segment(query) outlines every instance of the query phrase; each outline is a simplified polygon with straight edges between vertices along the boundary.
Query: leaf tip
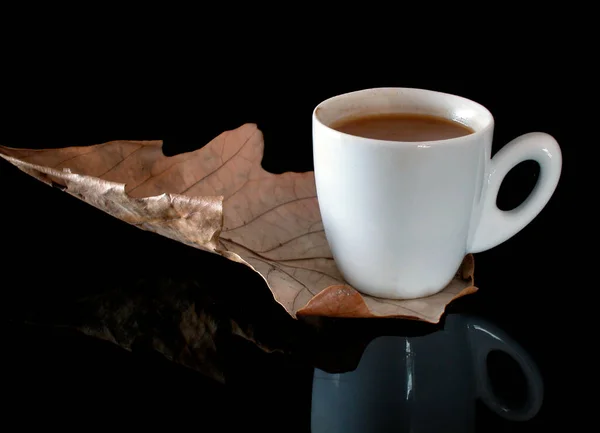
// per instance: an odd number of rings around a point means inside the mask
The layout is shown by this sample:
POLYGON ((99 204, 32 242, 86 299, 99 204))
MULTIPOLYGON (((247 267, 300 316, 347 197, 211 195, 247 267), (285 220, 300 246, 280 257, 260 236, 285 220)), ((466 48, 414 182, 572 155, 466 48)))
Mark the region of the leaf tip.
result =
POLYGON ((297 315, 304 316, 350 317, 368 317, 372 316, 364 300, 358 291, 350 286, 346 285, 332 285, 323 290, 310 300, 307 305, 297 311, 297 315))

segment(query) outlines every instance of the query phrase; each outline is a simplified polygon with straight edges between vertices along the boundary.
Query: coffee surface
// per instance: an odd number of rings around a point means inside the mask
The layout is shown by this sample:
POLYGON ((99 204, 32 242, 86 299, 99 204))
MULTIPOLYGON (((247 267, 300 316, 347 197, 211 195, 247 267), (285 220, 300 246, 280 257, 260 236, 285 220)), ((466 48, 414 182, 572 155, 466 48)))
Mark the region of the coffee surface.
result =
POLYGON ((455 121, 440 117, 430 115, 406 113, 394 113, 392 114, 380 114, 346 118, 333 123, 331 127, 341 132, 356 136, 383 140, 412 142, 444 140, 468 135, 474 132, 471 128, 455 121))

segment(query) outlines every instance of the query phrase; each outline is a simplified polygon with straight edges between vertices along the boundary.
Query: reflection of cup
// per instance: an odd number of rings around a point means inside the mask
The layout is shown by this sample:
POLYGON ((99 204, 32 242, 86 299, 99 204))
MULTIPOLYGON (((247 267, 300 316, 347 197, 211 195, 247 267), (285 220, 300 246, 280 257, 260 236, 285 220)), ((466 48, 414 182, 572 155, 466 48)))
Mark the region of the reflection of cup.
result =
POLYGON ((413 433, 468 432, 474 430, 475 401, 478 397, 493 411, 505 419, 517 421, 527 420, 536 415, 542 403, 543 385, 538 369, 521 346, 495 326, 480 319, 459 315, 449 315, 442 330, 424 336, 414 337, 382 336, 372 341, 365 350, 357 368, 352 372, 333 374, 315 368, 313 383, 311 420, 312 432, 347 433, 409 432, 413 433), (496 349, 511 356, 521 368, 527 381, 527 398, 523 408, 509 408, 494 394, 487 371, 487 355, 496 349))

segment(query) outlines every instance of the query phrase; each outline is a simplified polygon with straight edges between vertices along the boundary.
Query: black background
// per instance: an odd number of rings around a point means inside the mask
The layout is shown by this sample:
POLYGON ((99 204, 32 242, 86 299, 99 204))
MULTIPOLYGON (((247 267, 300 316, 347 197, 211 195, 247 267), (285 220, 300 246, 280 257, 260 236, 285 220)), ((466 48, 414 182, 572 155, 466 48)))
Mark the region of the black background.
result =
MULTIPOLYGON (((595 232, 588 222, 587 199, 598 196, 583 161, 594 159, 593 121, 585 119, 588 101, 593 98, 591 82, 582 73, 587 67, 575 61, 570 50, 549 43, 524 50, 526 62, 503 50, 496 69, 489 68, 475 58, 418 69, 408 66, 419 62, 405 57, 395 60, 372 52, 350 55, 325 47, 276 46, 276 35, 259 49, 241 36, 233 46, 219 46, 221 34, 204 35, 197 45, 164 58, 155 56, 152 44, 161 42, 160 31, 153 31, 152 43, 143 44, 146 32, 119 25, 109 30, 130 35, 135 42, 103 44, 102 38, 75 46, 75 33, 50 43, 42 35, 24 51, 10 45, 0 92, 1 115, 0 144, 11 147, 40 148, 95 144, 117 139, 163 139, 166 155, 197 149, 224 130, 255 122, 265 136, 264 168, 272 172, 312 170, 311 117, 313 107, 327 97, 361 88, 385 86, 418 87, 458 94, 484 104, 496 120, 494 151, 516 136, 536 130, 552 134, 563 150, 563 175, 554 196, 539 216, 519 234, 492 250, 476 255, 476 282, 481 292, 462 303, 462 308, 495 322, 525 347, 541 368, 546 388, 545 403, 537 418, 525 424, 512 424, 489 417, 487 431, 541 431, 559 423, 574 425, 589 412, 581 391, 594 378, 589 362, 593 316, 588 313, 595 284, 588 279, 582 246, 593 243, 595 232), (68 39, 69 50, 60 49, 68 39)), ((244 268, 233 265, 236 275, 218 276, 231 269, 212 257, 126 225, 24 174, 7 163, 0 162, 2 248, 2 312, 9 320, 2 323, 5 403, 6 417, 28 425, 77 425, 75 413, 94 423, 183 423, 218 432, 223 425, 256 426, 264 430, 309 431, 310 372, 295 363, 257 352, 250 345, 233 355, 238 388, 228 388, 146 353, 127 353, 108 344, 46 328, 22 325, 19 320, 30 310, 51 312, 65 299, 115 281, 145 275, 206 275, 205 282, 235 297, 251 298, 240 286, 255 290, 252 316, 276 309, 260 279, 244 268)), ((498 202, 505 208, 515 207, 533 187, 537 174, 534 164, 524 164, 509 175, 498 202)))

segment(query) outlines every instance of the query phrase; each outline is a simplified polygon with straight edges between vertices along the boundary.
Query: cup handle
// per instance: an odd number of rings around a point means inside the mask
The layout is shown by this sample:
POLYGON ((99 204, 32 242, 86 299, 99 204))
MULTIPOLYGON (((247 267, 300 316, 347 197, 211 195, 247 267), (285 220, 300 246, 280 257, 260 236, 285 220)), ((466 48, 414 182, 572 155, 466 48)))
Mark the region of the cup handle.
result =
POLYGON ((534 417, 540 409, 543 399, 543 382, 539 371, 536 365, 523 348, 503 331, 492 325, 483 321, 471 320, 468 325, 469 336, 474 358, 474 368, 477 381, 477 389, 478 395, 489 408, 503 418, 514 421, 525 421, 534 417), (492 389, 487 369, 487 355, 494 350, 503 351, 513 358, 519 365, 523 372, 527 382, 527 400, 522 408, 514 409, 506 407, 497 397, 492 389))
POLYGON ((470 242, 469 252, 476 253, 487 250, 505 241, 517 233, 533 220, 546 205, 556 188, 560 177, 562 166, 562 157, 560 147, 553 137, 544 133, 535 132, 522 135, 511 141, 498 151, 491 161, 491 167, 487 176, 487 188, 484 193, 481 215, 478 225, 470 242), (508 211, 501 211, 496 205, 497 196, 501 183, 508 172, 519 163, 528 160, 534 160, 540 165, 540 176, 531 194, 515 209, 508 211))

